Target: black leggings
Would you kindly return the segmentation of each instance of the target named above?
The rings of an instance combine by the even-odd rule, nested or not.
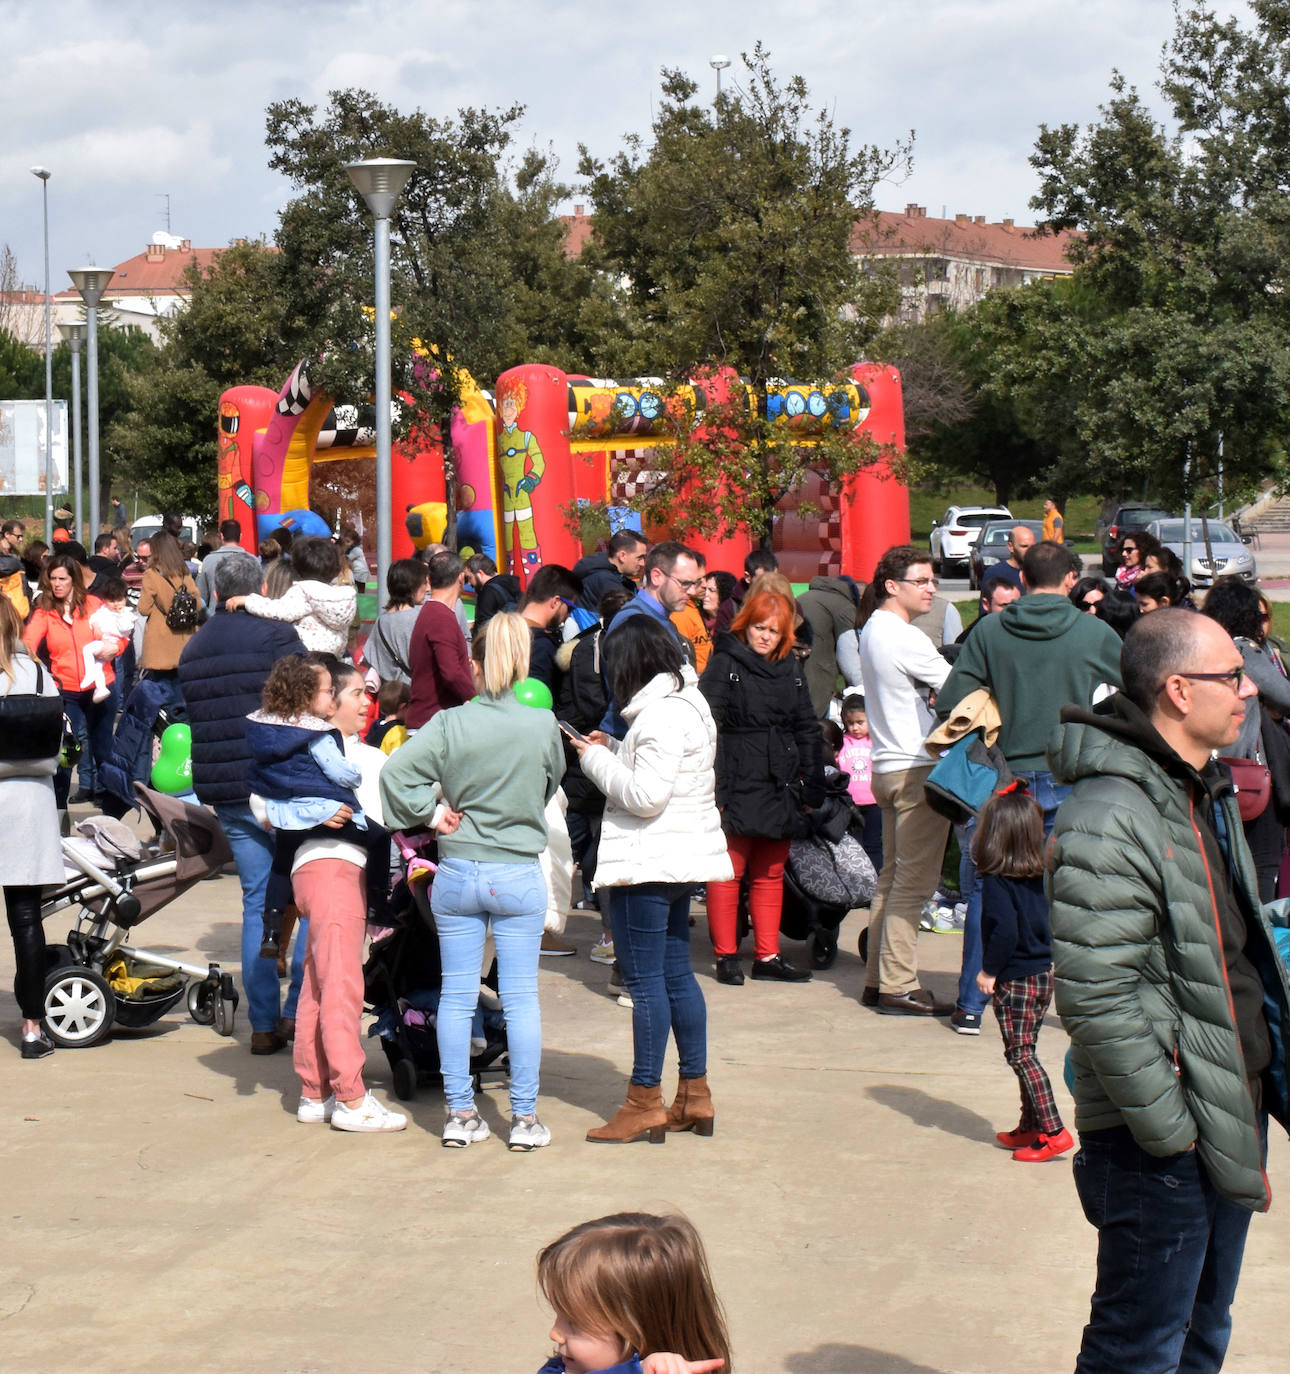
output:
[[[3,888],[9,926],[13,939],[16,961],[15,994],[23,1019],[40,1020],[44,1013],[44,992],[46,972],[46,950],[41,913],[41,886],[9,886]]]

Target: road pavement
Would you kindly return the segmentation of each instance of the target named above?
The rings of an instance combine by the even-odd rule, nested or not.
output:
[[[684,1210],[704,1235],[731,1329],[736,1374],[971,1374],[1072,1368],[1091,1286],[1095,1235],[1080,1216],[1067,1161],[1021,1166],[993,1144],[993,1131],[1016,1125],[1018,1092],[991,1019],[979,1039],[954,1035],[944,1023],[883,1017],[859,1006],[858,913],[844,924],[839,962],[808,985],[717,985],[701,921],[692,943],[710,1013],[710,1074],[717,1110],[715,1137],[672,1136],[664,1145],[592,1146],[582,1136],[620,1103],[630,1065],[630,1015],[607,993],[607,969],[587,959],[598,923],[578,914],[568,921],[577,957],[541,961],[544,1051],[540,1113],[555,1135],[548,1150],[513,1156],[496,1137],[460,1152],[440,1148],[441,1100],[428,1089],[410,1106],[412,1126],[397,1136],[357,1137],[295,1122],[297,1089],[288,1056],[250,1057],[244,1015],[229,1040],[174,1013],[148,1031],[115,1033],[102,1047],[19,1062],[10,950],[0,955],[0,1019],[8,1039],[0,1136],[9,1236],[0,1270],[1,1368],[32,1374],[80,1369],[141,1374],[184,1368],[282,1374],[395,1368],[442,1374],[536,1370],[550,1351],[533,1269],[538,1248],[574,1223],[619,1209]],[[1229,1367],[1253,1374],[1285,1370],[1284,1276],[1290,1271],[1290,1152],[1275,1126],[1268,1171],[1279,1196],[1271,1215],[1253,1219]],[[240,897],[235,879],[207,881],[136,929],[138,944],[183,957],[236,962]],[[952,995],[962,938],[928,934],[919,943],[926,985]],[[1068,1122],[1071,1104],[1060,1079],[1065,1034],[1050,1016],[1039,1044]],[[370,1078],[379,1097],[392,1099],[383,1054],[368,1040]],[[489,1091],[481,1107],[495,1132],[505,1129],[505,1096]]]

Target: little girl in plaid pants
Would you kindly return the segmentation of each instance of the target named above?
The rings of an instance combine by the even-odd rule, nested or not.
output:
[[[982,877],[982,971],[976,976],[980,990],[991,997],[1004,1042],[1004,1059],[1017,1075],[1021,1091],[1021,1117],[1017,1129],[997,1133],[996,1139],[1020,1162],[1046,1162],[1073,1148],[1074,1140],[1060,1119],[1049,1078],[1038,1060],[1036,1049],[1039,1030],[1052,998],[1052,962],[1047,900],[1043,889],[1044,837],[1042,809],[1016,780],[989,799],[981,811],[972,848],[972,856]]]

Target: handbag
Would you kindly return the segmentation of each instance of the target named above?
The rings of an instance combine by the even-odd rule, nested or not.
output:
[[[983,727],[967,732],[945,751],[925,779],[924,791],[927,802],[932,808],[955,824],[961,824],[974,817],[992,794],[1012,781],[1011,771],[998,745],[986,745]]]
[[[1272,797],[1272,776],[1268,766],[1253,759],[1220,756],[1217,761],[1226,766],[1231,776],[1237,799],[1239,812],[1242,821],[1247,823],[1262,815]]]
[[[44,666],[37,661],[35,693],[9,693],[0,698],[0,763],[21,764],[56,760],[62,750],[64,705],[61,694],[44,695]]]

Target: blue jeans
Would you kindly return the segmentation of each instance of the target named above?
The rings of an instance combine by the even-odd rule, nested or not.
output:
[[[634,1061],[631,1082],[653,1088],[660,1084],[669,1029],[676,1039],[680,1077],[694,1078],[706,1075],[706,1004],[691,965],[689,939],[690,884],[653,883],[610,889],[610,915],[615,953],[623,973],[624,985],[633,998]]]
[[[981,930],[982,904],[982,889],[980,875],[971,857],[971,844],[976,830],[976,819],[974,815],[964,825],[956,827],[961,853],[959,869],[960,898],[966,905],[960,978],[956,1002],[960,1011],[979,1016],[983,1014],[990,999],[979,991],[976,978],[982,967],[983,941]]]
[[[1195,1150],[1164,1158],[1151,1157],[1136,1144],[1127,1126],[1084,1133],[1072,1169],[1085,1218],[1098,1230],[1097,1277],[1075,1374],[1208,1374],[1221,1368],[1231,1332],[1230,1308],[1236,1291],[1251,1211],[1219,1196]],[[1260,1122],[1266,1155],[1266,1116]]]
[[[253,1032],[276,1030],[280,1015],[294,1020],[303,975],[309,921],[302,919],[297,926],[287,998],[280,1011],[280,988],[275,961],[259,958],[265,892],[274,850],[273,834],[262,829],[246,804],[226,804],[213,807],[228,840],[237,866],[243,899],[241,952],[242,983],[247,997],[249,1018]]]
[[[1057,807],[1071,794],[1072,786],[1056,784],[1051,773],[1047,771],[1035,771],[1033,772],[1019,772],[1014,775],[1025,783],[1031,795],[1040,806],[1043,812],[1045,838],[1051,835]]]
[[[114,719],[114,699],[110,697],[99,704],[93,702],[92,691],[72,692],[64,690],[63,697],[65,711],[74,733],[81,742],[83,751],[77,767],[78,782],[81,790],[91,795],[101,793],[103,789],[98,776],[99,766],[108,759],[112,749]]]
[[[506,1023],[510,1073],[510,1099],[513,1116],[536,1113],[541,1053],[541,1023],[538,989],[539,952],[547,904],[547,890],[539,862],[498,863],[450,858],[441,860],[431,890],[431,906],[437,926],[442,966],[442,986],[437,1023],[437,1041],[448,1109],[468,1112],[475,1103],[469,1062],[471,1026],[479,1001],[482,957],[490,922],[498,960],[498,988]]]

